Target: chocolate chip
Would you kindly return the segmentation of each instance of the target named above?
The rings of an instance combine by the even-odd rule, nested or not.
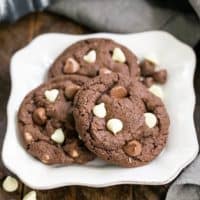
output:
[[[167,77],[167,71],[165,69],[161,69],[163,70],[160,70],[156,72],[154,72],[152,76],[156,82],[163,84],[166,83]]]
[[[73,150],[73,149],[67,153],[69,153],[69,154],[72,158],[76,158],[79,157],[79,154],[77,150]]]
[[[127,92],[126,88],[125,88],[122,86],[116,86],[112,88],[110,92],[110,95],[113,97],[117,98],[121,98],[126,97],[128,93]]]
[[[48,154],[44,154],[43,156],[42,154],[42,159],[41,160],[44,164],[48,164],[50,160],[50,156]]]
[[[27,132],[24,133],[24,138],[27,143],[29,144],[34,141],[34,139],[31,133]]]
[[[106,68],[100,68],[99,73],[99,75],[108,74],[112,73],[113,72]]]
[[[133,141],[128,142],[128,144],[123,147],[124,151],[130,156],[132,157],[140,155],[142,151],[142,147],[141,143],[136,140],[131,140]]]
[[[143,82],[146,87],[150,88],[154,83],[154,79],[151,77],[146,77],[148,78],[144,78]]]
[[[69,154],[72,158],[76,158],[79,157],[78,146],[78,145],[77,141],[72,141],[63,147],[65,152]]]
[[[155,70],[155,64],[152,62],[148,60],[143,60],[140,65],[141,73],[142,76],[149,76],[153,74]]]
[[[80,86],[75,84],[71,82],[67,82],[65,89],[65,95],[68,99],[72,99],[76,93],[80,88]]]
[[[35,109],[33,113],[33,118],[34,122],[40,125],[42,125],[46,123],[47,118],[45,109],[41,107],[40,107],[36,109]]]
[[[69,74],[77,72],[80,68],[80,66],[78,62],[74,59],[72,58],[68,58],[64,66],[63,71],[65,74],[71,73]]]

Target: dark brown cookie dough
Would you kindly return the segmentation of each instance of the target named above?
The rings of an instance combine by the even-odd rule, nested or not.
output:
[[[129,79],[119,74],[113,73],[112,74],[100,76],[93,79],[86,83],[77,93],[74,100],[74,109],[73,113],[75,118],[76,128],[83,140],[86,146],[93,152],[101,158],[115,164],[126,167],[134,167],[146,164],[155,158],[165,146],[167,138],[169,125],[169,118],[164,105],[160,99],[151,93],[140,83]]]
[[[84,75],[90,77],[94,77],[100,74],[102,74],[114,72],[118,72],[128,76],[134,78],[139,75],[139,71],[140,69],[137,63],[137,58],[129,49],[122,45],[117,43],[113,40],[100,38],[96,38],[90,39],[80,41],[73,44],[64,51],[55,61],[51,67],[48,74],[50,78],[65,74],[77,74]],[[90,62],[86,61],[88,57],[87,54],[90,54]],[[113,60],[114,48],[116,53]],[[117,60],[121,57],[121,61]]]
[[[78,75],[65,75],[67,76],[62,76],[43,84],[29,93],[24,99],[20,107],[18,114],[18,122],[21,136],[22,136],[24,146],[28,152],[46,164],[60,164],[83,163],[94,159],[95,156],[87,150],[83,143],[78,137],[78,135],[75,129],[72,111],[73,111],[73,97],[82,84],[86,82],[89,78]]]

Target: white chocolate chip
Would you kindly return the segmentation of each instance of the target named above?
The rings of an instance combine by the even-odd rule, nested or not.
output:
[[[123,124],[121,120],[113,118],[113,119],[108,120],[107,125],[108,130],[110,130],[113,134],[117,134],[119,132],[123,129]]]
[[[58,97],[59,91],[60,90],[54,89],[50,90],[46,90],[44,94],[45,94],[46,99],[50,101],[51,102],[55,102],[56,98]]]
[[[152,113],[146,112],[148,113],[144,113],[145,121],[146,125],[150,128],[156,127],[154,126],[157,124],[157,120],[156,116]]]
[[[153,84],[155,85],[152,85],[149,89],[149,91],[163,100],[164,98],[164,94],[162,88],[160,86]]]
[[[144,81],[144,77],[141,76],[139,79],[140,81]]]
[[[79,64],[75,59],[70,57],[71,58],[68,58],[63,68],[63,72],[66,74],[71,73],[69,74],[75,73],[80,69],[80,65]]]
[[[5,180],[3,182],[3,186],[2,184],[3,189],[7,192],[13,192],[17,190],[18,188],[18,184],[19,186],[17,179],[13,178],[15,177],[7,176]]]
[[[78,137],[81,141],[82,139],[82,138],[79,134]]]
[[[96,117],[103,118],[106,116],[107,112],[106,111],[105,104],[104,103],[100,103],[100,104],[94,106],[93,108],[93,112]]]
[[[126,61],[126,58],[123,52],[120,48],[117,47],[115,48],[114,49],[112,57],[113,60],[118,62],[123,63]]]
[[[36,193],[35,191],[32,191],[28,193],[23,197],[23,200],[37,200]]]
[[[112,72],[112,71],[106,68],[101,68],[100,67],[99,72],[100,75],[107,74],[111,74]]]
[[[155,65],[159,65],[157,64],[159,63],[156,55],[152,53],[150,54],[148,54],[143,58],[155,64]]]
[[[141,61],[139,58],[136,60],[137,65],[138,64],[139,65]]]
[[[60,127],[58,130],[57,128],[51,136],[51,139],[56,142],[60,144],[62,144],[64,142],[65,138],[65,136],[63,131]]]
[[[84,55],[83,59],[87,62],[90,63],[94,63],[96,60],[96,51],[94,50],[90,50],[92,51],[88,52],[88,54]]]

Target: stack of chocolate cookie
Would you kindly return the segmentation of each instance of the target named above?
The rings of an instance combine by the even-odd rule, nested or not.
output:
[[[169,125],[169,118],[165,107],[162,101],[163,95],[161,88],[156,83],[162,84],[166,82],[167,76],[166,70],[157,70],[156,64],[148,59],[144,60],[139,64],[137,57],[127,48],[109,39],[96,38],[77,42],[66,49],[55,61],[49,70],[48,77],[48,81],[38,87],[29,93],[24,99],[20,107],[18,114],[18,122],[21,136],[25,148],[30,154],[46,164],[64,164],[68,165],[74,163],[82,164],[92,160],[97,156],[104,160],[114,164],[126,167],[134,167],[146,164],[155,158],[161,151],[166,143]]]

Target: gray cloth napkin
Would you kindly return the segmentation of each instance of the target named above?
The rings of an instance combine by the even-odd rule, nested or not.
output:
[[[49,5],[54,0],[0,0],[0,21],[14,21],[18,19],[19,17],[23,16],[28,13],[37,10],[41,10]]]
[[[200,200],[200,173],[199,175],[200,169],[200,155],[198,155],[198,156],[195,160],[190,166],[186,168],[169,189],[167,195],[166,199],[169,200]]]
[[[171,33],[183,41],[193,46],[200,38],[200,25],[198,17],[194,13],[187,11],[182,12],[178,10],[168,8],[170,2],[165,0],[166,1],[128,0],[100,0],[102,1],[94,0],[58,0],[48,9],[54,12],[57,12],[66,16],[82,24],[86,25],[92,29],[97,31],[116,32],[126,33],[129,32],[138,32],[158,29],[167,31]],[[200,14],[200,0],[191,0],[196,9]],[[195,1],[199,8],[197,9],[195,5]]]
[[[7,20],[12,21],[25,14],[32,11],[45,8],[47,5],[51,5],[47,9],[50,11],[64,15],[80,23],[89,27],[93,30],[104,32],[119,32],[123,33],[132,32],[138,32],[152,30],[163,30],[171,33],[181,40],[193,46],[200,40],[200,0],[179,1],[167,0],[150,0],[100,0],[55,0],[57,1],[49,0],[0,0],[0,20]],[[200,200],[200,156],[198,156],[194,162],[182,172],[182,173],[170,187],[166,199],[169,200]],[[189,5],[189,1],[192,6],[194,11],[193,12]],[[183,1],[186,6],[181,7]],[[178,4],[174,4],[175,1]]]
[[[198,0],[189,0],[189,1],[193,7],[194,11],[195,10],[199,17],[200,19],[200,1]]]

